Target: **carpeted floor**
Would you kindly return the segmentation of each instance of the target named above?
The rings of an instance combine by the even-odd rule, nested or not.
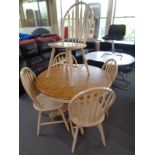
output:
[[[125,91],[114,87],[113,90],[117,93],[117,98],[115,102],[109,111],[109,117],[103,122],[103,126],[105,131],[106,143],[105,148],[102,144],[97,128],[87,128],[84,135],[79,134],[75,152],[74,154],[79,155],[135,155],[135,75],[134,70],[128,75],[128,79],[131,83],[129,89]],[[71,151],[72,141],[72,137],[71,133],[67,131],[63,124],[60,124],[42,127],[41,130],[41,136],[36,136],[37,120],[37,113],[34,109],[31,101],[25,93],[24,95],[20,96],[19,103],[19,132],[20,130],[19,137],[20,135],[19,144],[19,154],[22,155],[72,155]]]

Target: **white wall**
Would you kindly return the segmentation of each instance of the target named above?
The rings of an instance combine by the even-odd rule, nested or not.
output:
[[[30,34],[37,28],[40,28],[38,27],[21,27],[23,28],[19,28],[19,33]],[[52,34],[51,27],[51,26],[45,26],[47,27],[43,27],[41,28],[45,28],[48,29]]]

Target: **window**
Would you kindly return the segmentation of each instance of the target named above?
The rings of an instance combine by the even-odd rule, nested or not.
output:
[[[125,39],[127,40],[134,41],[135,35],[135,12],[134,5],[135,1],[133,0],[125,0],[127,1],[121,0],[116,0],[116,5],[114,19],[113,19],[114,24],[125,24],[126,26],[126,34]]]
[[[107,30],[110,24],[114,23],[115,24],[125,24],[126,26],[126,34],[125,39],[127,40],[134,41],[135,33],[135,26],[134,28],[135,22],[135,17],[134,0],[101,0],[82,0],[83,2],[90,3],[100,3],[101,5],[100,23],[99,29],[99,33],[98,37],[99,39],[105,36],[105,30]],[[107,18],[107,14],[111,16],[112,17]],[[110,18],[110,21],[105,21],[108,20],[109,20]],[[106,22],[108,22],[107,26],[106,23]]]
[[[95,26],[96,30],[95,31],[97,35],[96,38],[100,39],[104,36],[105,36],[108,29],[109,25],[114,24],[125,24],[126,26],[126,34],[125,39],[130,41],[134,41],[135,37],[135,17],[134,0],[68,0],[66,4],[66,2],[65,0],[59,0],[59,5],[58,3],[57,8],[58,20],[61,21],[60,19],[61,15],[63,17],[65,12],[66,12],[69,7],[76,2],[81,1],[85,2],[90,5],[91,8],[91,5],[93,10],[93,6],[95,11],[99,13],[99,16],[96,17],[100,19],[96,19],[98,27]],[[100,6],[98,11],[96,8],[92,5],[94,4],[99,4]],[[60,1],[62,2],[62,15],[61,12],[60,5],[61,7]],[[59,26],[60,24],[62,22],[59,22]]]
[[[50,21],[49,20],[48,10],[47,5],[47,0],[20,0],[19,3],[19,16],[20,14],[19,19],[20,27],[28,27],[45,26],[49,26]]]

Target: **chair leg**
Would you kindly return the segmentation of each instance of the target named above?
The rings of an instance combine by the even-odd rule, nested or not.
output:
[[[77,139],[79,127],[77,125],[75,129],[75,134],[74,134],[73,139],[72,150],[72,154],[74,152]]]
[[[90,74],[87,61],[85,57],[84,50],[82,49],[81,48],[83,60],[88,74],[89,76]]]
[[[82,127],[81,126],[80,131],[81,135],[84,135],[84,128]]]
[[[98,124],[97,126],[101,136],[102,141],[104,146],[106,145],[105,140],[104,131],[102,125],[103,124]]]
[[[73,138],[74,138],[74,130],[73,125],[70,119],[69,120],[70,126]]]
[[[63,120],[67,130],[69,131],[70,130],[66,119],[62,110],[61,108],[60,112],[62,116]]]
[[[128,83],[130,83],[127,79],[128,74],[126,73],[124,76],[124,81]]]
[[[127,80],[127,73],[119,72],[119,73],[121,77],[119,78],[116,79],[122,81],[123,81],[127,83],[131,83]]]
[[[49,119],[50,117],[52,123],[54,120],[54,114],[52,112],[49,114]]]
[[[39,111],[38,118],[37,133],[37,136],[39,136],[40,132],[40,126],[42,113],[43,112]]]
[[[107,110],[106,112],[106,117],[110,116],[109,115],[109,112]]]

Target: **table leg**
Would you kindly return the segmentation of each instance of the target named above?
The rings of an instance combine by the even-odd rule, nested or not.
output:
[[[47,73],[46,78],[49,78],[51,70],[51,67],[53,63],[53,59],[55,54],[55,48],[53,48],[51,54],[49,62],[48,69]]]

